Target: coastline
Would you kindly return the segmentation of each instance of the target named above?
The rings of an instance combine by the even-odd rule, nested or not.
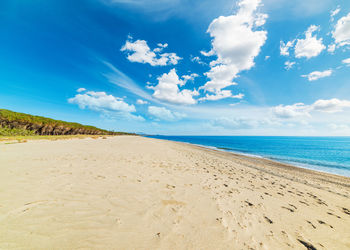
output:
[[[199,148],[211,152],[220,154],[234,161],[238,158],[244,159],[255,164],[259,164],[260,169],[253,165],[244,165],[247,167],[261,170],[273,175],[302,183],[311,185],[311,183],[306,179],[310,178],[310,180],[315,179],[322,182],[326,182],[345,187],[350,189],[350,177],[345,176],[316,170],[302,167],[274,160],[269,159],[261,156],[250,155],[237,152],[223,150],[213,147],[203,145],[199,145],[190,143],[168,140],[165,139],[151,138],[157,140],[162,140],[170,142],[177,143]],[[281,174],[275,173],[273,172],[278,169],[283,171],[292,176],[288,176]],[[345,197],[350,198],[350,193],[349,195],[345,195]],[[320,187],[319,185],[315,185],[316,187]],[[329,188],[328,191],[332,192]],[[264,167],[268,165],[268,168]]]
[[[188,145],[201,148],[201,149],[213,151],[216,153],[223,153],[229,157],[230,156],[239,157],[251,160],[255,162],[261,160],[263,164],[267,164],[267,165],[280,168],[284,170],[289,170],[293,171],[302,172],[311,175],[322,176],[324,181],[333,182],[333,180],[329,180],[334,178],[341,181],[339,184],[341,185],[345,185],[346,187],[350,187],[350,177],[345,176],[321,171],[308,168],[304,168],[299,166],[274,160],[257,155],[246,154],[238,152],[222,150],[212,147],[208,147],[204,145],[200,145],[183,142],[178,142],[176,141],[166,140],[170,142],[189,144]],[[158,140],[164,140],[163,138]],[[252,167],[251,165],[247,167]],[[273,172],[268,172],[271,173]]]
[[[255,158],[260,158],[272,161],[278,163],[284,164],[289,166],[293,166],[299,168],[306,169],[314,171],[333,175],[345,177],[350,178],[350,173],[344,172],[346,173],[342,174],[331,168],[334,166],[321,165],[302,162],[302,161],[298,162],[291,160],[284,160],[277,157],[260,155],[256,153],[257,154],[251,153],[247,153],[243,151],[236,150],[224,147],[209,146],[207,145],[201,144],[169,139],[165,138],[161,138],[150,136],[145,136],[146,138],[150,138],[170,141],[174,142],[178,142],[201,147],[211,149],[222,152],[226,152],[234,154],[239,155]],[[320,167],[329,169],[329,171],[320,169]]]
[[[0,248],[11,249],[68,249],[77,248],[100,249],[249,249],[306,249],[307,245],[319,249],[348,249],[350,245],[350,178],[301,168],[269,160],[220,151],[190,144],[138,136],[117,136],[117,137],[62,140],[39,140],[13,144],[0,144],[0,242]]]

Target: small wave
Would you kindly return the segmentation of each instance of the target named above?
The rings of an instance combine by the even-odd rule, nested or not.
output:
[[[267,157],[267,158],[278,161],[282,161],[292,163],[303,164],[312,166],[323,167],[339,169],[346,170],[350,171],[350,168],[347,166],[342,165],[338,163],[321,162],[313,160],[307,159],[298,159],[292,158],[274,157]]]

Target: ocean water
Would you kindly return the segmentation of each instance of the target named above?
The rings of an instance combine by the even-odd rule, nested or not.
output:
[[[162,136],[158,135],[149,137],[189,143],[217,149],[266,158],[277,161],[282,162],[301,167],[350,177],[350,137],[298,137],[276,136]]]

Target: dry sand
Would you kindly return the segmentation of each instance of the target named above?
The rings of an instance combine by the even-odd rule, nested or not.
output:
[[[225,153],[186,144],[132,136],[121,136],[104,139],[79,139],[56,141],[33,141],[15,144],[0,144],[0,249],[290,249],[350,249],[350,178],[341,177],[297,168],[267,160]]]

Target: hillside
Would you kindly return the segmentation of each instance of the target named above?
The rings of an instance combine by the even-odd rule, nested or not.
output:
[[[107,135],[128,134],[121,132],[114,132],[97,128],[93,126],[84,125],[77,123],[67,122],[39,116],[35,116],[27,114],[15,112],[8,110],[4,109],[0,109],[0,135],[6,135],[4,136],[13,135],[76,135],[80,134],[91,135]]]

